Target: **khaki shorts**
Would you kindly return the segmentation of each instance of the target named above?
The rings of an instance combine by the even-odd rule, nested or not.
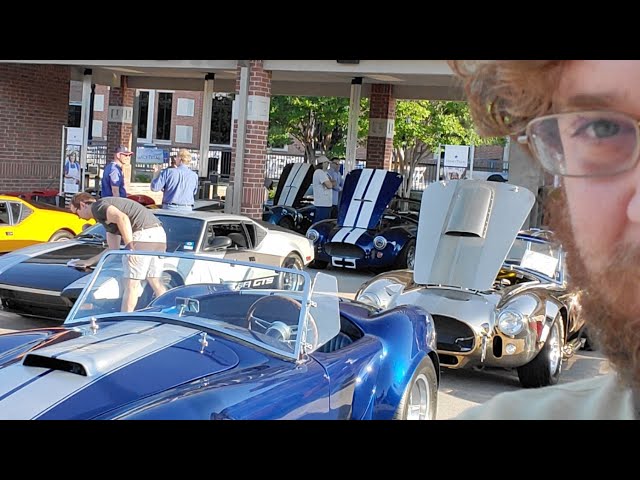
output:
[[[157,278],[161,277],[163,272],[163,260],[155,256],[142,256],[130,255],[123,258],[124,278],[129,279],[143,280],[148,277]],[[166,251],[166,231],[160,226],[134,232],[132,236],[135,250],[162,251]],[[149,243],[149,249],[145,248],[144,243]]]

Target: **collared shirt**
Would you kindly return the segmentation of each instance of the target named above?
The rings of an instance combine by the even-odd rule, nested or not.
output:
[[[327,170],[327,174],[331,180],[336,180],[336,186],[332,190],[332,205],[337,206],[339,202],[339,193],[342,191],[343,181],[342,175],[337,171],[333,170]]]
[[[153,179],[150,186],[152,191],[163,191],[162,204],[194,205],[198,187],[198,175],[188,167],[183,165],[173,168],[167,168],[161,171],[158,177]]]
[[[101,182],[101,197],[109,197],[113,196],[112,187],[118,187],[120,197],[126,197],[127,195],[125,187],[124,176],[122,169],[114,160],[105,166]]]
[[[493,419],[508,420],[589,420],[636,419],[636,414],[632,390],[620,384],[614,371],[597,377],[534,389],[527,389],[499,394],[483,404],[469,408],[457,416],[454,420],[489,420]]]

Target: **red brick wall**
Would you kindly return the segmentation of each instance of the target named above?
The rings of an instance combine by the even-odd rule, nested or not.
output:
[[[203,92],[176,90],[173,94],[172,104],[171,137],[173,146],[180,148],[199,148],[200,143],[201,121],[203,102]],[[194,99],[194,117],[177,115],[178,109],[178,98]],[[191,143],[180,143],[176,141],[176,125],[189,126],[193,127]],[[157,103],[157,95],[156,100]]]
[[[61,165],[62,126],[67,124],[68,115],[70,71],[64,66],[0,64],[0,191],[14,191],[27,192],[35,189],[58,188]]]
[[[120,144],[132,149],[132,123],[108,122],[107,155],[107,162],[112,160],[116,149]],[[108,114],[109,106],[118,106],[133,107],[135,96],[135,89],[125,87],[115,87],[110,89],[109,102],[105,107]],[[125,185],[130,181],[131,175],[131,165],[126,163],[123,167],[123,171],[125,179]]]
[[[393,96],[393,86],[385,84],[374,84],[371,86],[369,119],[387,119],[393,122],[395,119],[395,112],[396,100]],[[367,143],[366,160],[368,168],[381,168],[390,169],[393,149],[393,138],[373,136],[369,135],[367,139]]]
[[[268,127],[268,121],[247,121],[245,148],[244,157],[241,214],[260,219],[262,214],[262,206],[265,200],[266,191],[264,185]],[[253,95],[271,97],[271,72],[264,70],[262,61],[252,60],[249,69],[249,95]],[[233,182],[235,167],[237,120],[234,120],[234,127],[231,169],[231,184]],[[240,68],[238,66],[236,82],[236,93],[240,90]]]

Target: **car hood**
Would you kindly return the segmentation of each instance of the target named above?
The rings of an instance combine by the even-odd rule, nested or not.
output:
[[[374,169],[366,168],[353,170],[346,176],[341,197],[337,222],[338,227],[361,229],[365,230],[375,228],[386,208],[396,192],[402,180],[402,176],[396,173],[381,169]]]
[[[273,201],[273,205],[293,206],[298,204],[311,183],[313,178],[313,169],[310,163],[304,162],[300,163],[292,163],[285,166],[277,186]]]
[[[137,320],[122,320],[117,322],[101,321],[95,334],[87,324],[77,328],[82,332],[79,336],[28,351],[19,361],[6,361],[0,365],[0,418],[5,419],[88,419],[168,389],[234,368],[239,364],[239,356],[229,345],[209,337],[207,345],[203,347],[201,331],[184,326]],[[1,346],[5,339],[0,337]]]
[[[55,242],[55,248],[26,251],[28,249],[21,249],[19,254],[11,258],[11,262],[4,265],[0,263],[0,285],[56,291],[61,291],[68,285],[80,278],[90,273],[90,270],[79,269],[66,266],[70,259],[89,259],[105,250],[101,243],[96,243],[77,241]]]
[[[535,198],[532,192],[523,187],[510,184],[477,180],[455,180],[430,184],[423,193],[416,247],[414,281],[419,284],[453,286],[482,291],[491,289],[497,274],[506,257],[534,202]]]

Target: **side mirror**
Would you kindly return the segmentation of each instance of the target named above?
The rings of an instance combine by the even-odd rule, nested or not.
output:
[[[218,236],[211,239],[207,246],[202,250],[206,251],[210,251],[224,249],[228,248],[232,245],[232,241],[229,237],[225,236]]]

